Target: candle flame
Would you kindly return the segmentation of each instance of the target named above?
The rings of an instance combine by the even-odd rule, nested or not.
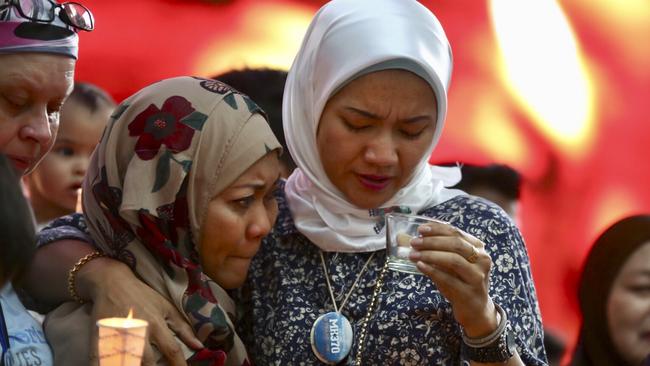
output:
[[[129,312],[127,318],[128,320],[129,318],[129,320],[133,318],[133,309],[131,308],[130,307]]]

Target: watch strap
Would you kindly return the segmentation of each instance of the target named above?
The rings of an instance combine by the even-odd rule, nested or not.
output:
[[[516,346],[514,340],[514,335],[510,323],[504,310],[497,304],[494,305],[500,317],[499,324],[495,330],[487,336],[480,338],[469,338],[463,333],[462,337],[463,341],[461,347],[461,353],[467,358],[475,362],[486,363],[505,362],[513,356],[516,351]]]
[[[509,321],[506,325],[505,330],[491,343],[482,347],[474,347],[467,345],[464,341],[461,347],[461,352],[467,359],[481,363],[489,363],[506,362],[514,355],[516,348],[512,331]]]

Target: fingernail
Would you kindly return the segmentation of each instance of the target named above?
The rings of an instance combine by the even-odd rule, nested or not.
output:
[[[193,342],[193,347],[196,349],[201,349],[205,348],[205,347],[201,341],[197,339],[196,338]]]
[[[432,231],[432,228],[428,226],[424,225],[418,227],[418,232],[423,233],[427,233]]]
[[[420,237],[414,237],[410,242],[411,246],[417,246],[423,243],[423,239]]]
[[[409,255],[409,259],[413,261],[416,261],[420,259],[421,258],[421,254],[420,252],[416,250],[412,250],[410,254]]]

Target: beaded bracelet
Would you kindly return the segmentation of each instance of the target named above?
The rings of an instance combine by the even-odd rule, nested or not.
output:
[[[96,251],[81,258],[73,267],[68,274],[68,289],[69,293],[74,300],[79,303],[83,304],[85,301],[77,294],[75,285],[76,279],[76,275],[82,266],[94,259],[105,256],[105,254],[98,251]]]

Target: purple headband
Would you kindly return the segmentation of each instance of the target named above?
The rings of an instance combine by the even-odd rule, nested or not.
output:
[[[36,22],[21,17],[16,8],[11,6],[6,10],[6,14],[0,14],[0,54],[29,53],[51,53],[78,59],[78,36],[74,29],[66,24],[57,17],[50,23]]]

